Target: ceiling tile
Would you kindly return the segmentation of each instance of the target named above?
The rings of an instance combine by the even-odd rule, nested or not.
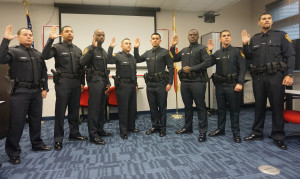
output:
[[[165,1],[163,0],[137,0],[136,6],[141,7],[160,7],[160,5]]]
[[[130,6],[135,7],[136,5],[137,0],[110,0],[110,5],[113,6]]]
[[[98,5],[109,6],[110,5],[110,1],[108,0],[82,0],[84,5]]]

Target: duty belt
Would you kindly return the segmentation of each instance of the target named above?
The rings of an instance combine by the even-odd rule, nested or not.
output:
[[[151,82],[157,82],[164,81],[168,81],[168,72],[160,72],[152,74],[146,73],[144,74],[144,78],[146,82],[150,81]]]
[[[36,88],[41,88],[42,87],[42,83],[33,83],[23,82],[19,82],[15,85],[18,87],[27,88],[31,89]]]
[[[238,75],[236,74],[232,74],[224,75],[220,76],[222,75],[217,75],[215,72],[212,76],[212,80],[214,84],[219,83],[236,83],[238,79]]]
[[[133,83],[135,82],[131,79],[119,79],[119,82],[122,83]]]
[[[74,79],[78,79],[78,75],[76,74],[65,73],[61,73],[61,77],[64,78]]]
[[[260,74],[266,72],[269,74],[272,74],[278,72],[276,71],[281,71],[281,72],[286,70],[287,68],[287,67],[286,63],[282,62],[272,62],[270,63],[266,63],[266,66],[256,66],[251,64],[250,66],[250,70],[249,70],[252,75],[255,74]]]
[[[94,75],[103,76],[101,77],[106,77],[106,73],[101,71],[93,71],[92,74]]]

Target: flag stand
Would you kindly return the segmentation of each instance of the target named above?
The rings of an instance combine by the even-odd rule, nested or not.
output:
[[[173,114],[171,117],[174,119],[181,119],[183,116],[178,113],[178,103],[177,90],[176,92],[176,114]]]

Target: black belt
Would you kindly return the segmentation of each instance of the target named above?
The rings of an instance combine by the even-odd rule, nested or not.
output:
[[[62,73],[61,72],[61,77],[64,78],[74,79],[78,79],[78,75],[76,74]]]
[[[119,79],[119,82],[122,83],[133,83],[135,82],[131,79]]]
[[[33,88],[41,88],[41,83],[34,83],[22,82],[18,82],[16,85],[16,86],[26,88],[32,89]]]
[[[103,77],[106,77],[106,73],[101,71],[93,71],[93,73],[91,74],[101,76]]]

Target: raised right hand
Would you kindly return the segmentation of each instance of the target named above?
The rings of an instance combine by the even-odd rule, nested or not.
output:
[[[140,42],[139,38],[136,38],[134,47],[137,48],[140,46]]]
[[[94,37],[92,42],[92,46],[97,47],[98,46],[98,42],[96,41],[96,37]]]
[[[172,41],[171,42],[172,46],[176,46],[178,44],[179,38],[178,40],[178,35],[176,34],[174,34],[173,38],[172,36]]]
[[[110,44],[110,47],[114,48],[117,44],[115,42],[115,37],[113,37]]]
[[[56,35],[57,29],[56,25],[55,27],[54,25],[51,29],[51,30],[49,34],[49,38],[51,39],[55,39],[61,36],[62,35]]]
[[[5,35],[4,33],[4,38],[9,39],[7,40],[12,40],[16,38],[18,36],[16,35],[12,35],[12,25],[8,25],[6,28]]]
[[[242,30],[241,35],[241,37],[243,45],[247,45],[249,43],[250,39],[250,34],[248,34],[246,30]]]
[[[209,39],[207,43],[207,47],[209,50],[213,50],[214,48],[214,44],[212,40],[213,39]]]

